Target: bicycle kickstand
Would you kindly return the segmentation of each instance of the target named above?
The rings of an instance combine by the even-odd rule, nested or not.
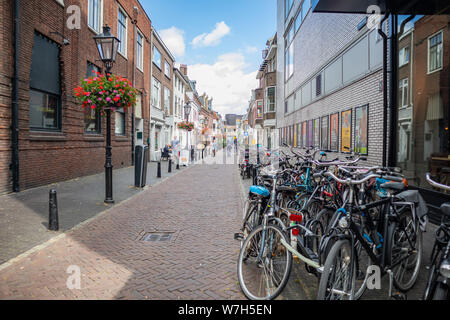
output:
[[[399,292],[392,293],[393,284],[394,280],[394,275],[392,271],[392,270],[388,269],[387,272],[389,276],[389,297],[396,300],[407,300],[407,298],[406,294]]]

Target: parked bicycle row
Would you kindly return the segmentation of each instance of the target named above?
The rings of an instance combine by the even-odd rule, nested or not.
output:
[[[288,281],[294,259],[304,264],[307,272],[316,276],[318,281],[317,299],[326,300],[359,299],[368,287],[377,285],[377,275],[389,277],[389,297],[403,299],[416,282],[424,259],[423,248],[423,236],[427,223],[427,207],[418,191],[409,189],[407,181],[399,168],[363,165],[364,157],[352,153],[343,160],[337,159],[327,160],[328,153],[312,148],[300,149],[285,145],[277,151],[259,150],[256,163],[252,162],[247,152],[243,154],[239,169],[243,178],[253,177],[253,184],[250,188],[244,207],[242,228],[234,237],[242,243],[237,265],[238,279],[243,293],[250,299],[261,300],[274,299],[282,292]],[[431,257],[430,272],[423,299],[449,299],[450,257],[450,203],[442,206],[442,222],[436,233],[436,240]],[[435,187],[449,190],[450,187],[438,184],[427,175],[427,180]]]

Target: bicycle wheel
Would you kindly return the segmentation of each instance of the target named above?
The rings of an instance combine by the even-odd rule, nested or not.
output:
[[[275,298],[279,295],[286,285],[289,277],[292,265],[292,257],[290,252],[281,244],[280,240],[283,239],[288,242],[287,238],[280,228],[274,225],[267,225],[265,231],[262,224],[254,229],[244,242],[240,251],[237,268],[240,287],[248,299],[255,300],[270,300]]]
[[[324,270],[320,279],[318,294],[317,299],[320,300],[354,300],[355,276],[355,260],[353,260],[353,267],[351,261],[352,261],[353,249],[349,240],[339,240],[332,247],[328,255],[324,266]]]
[[[406,291],[412,288],[416,281],[419,273],[422,260],[423,250],[423,244],[422,231],[420,230],[418,221],[417,220],[414,226],[414,221],[411,210],[405,210],[400,217],[400,221],[391,223],[388,229],[388,246],[387,259],[388,265],[393,266],[392,269],[394,276],[394,284],[400,291]]]

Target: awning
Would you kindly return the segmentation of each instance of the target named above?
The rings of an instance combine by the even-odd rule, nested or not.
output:
[[[450,14],[450,4],[448,0],[429,0],[425,1],[417,0],[313,0],[313,12],[330,13],[342,13],[367,14],[369,6],[374,5],[379,6],[381,15],[385,13],[387,8],[392,14],[402,14],[409,15],[414,14],[419,15]]]

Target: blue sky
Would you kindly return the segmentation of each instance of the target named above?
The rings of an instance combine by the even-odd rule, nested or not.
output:
[[[251,80],[255,76],[261,62],[261,52],[265,47],[266,40],[276,33],[276,0],[190,0],[140,0],[156,29],[176,57],[177,63],[188,64],[188,76],[197,82],[200,95],[204,91],[215,99],[216,109],[223,114],[229,112],[244,112],[251,93],[251,89],[256,87],[256,79]],[[232,84],[240,78],[246,80],[239,86]],[[227,88],[228,97],[219,91]],[[215,74],[216,76],[208,77],[204,73]],[[218,74],[224,74],[223,79]]]

